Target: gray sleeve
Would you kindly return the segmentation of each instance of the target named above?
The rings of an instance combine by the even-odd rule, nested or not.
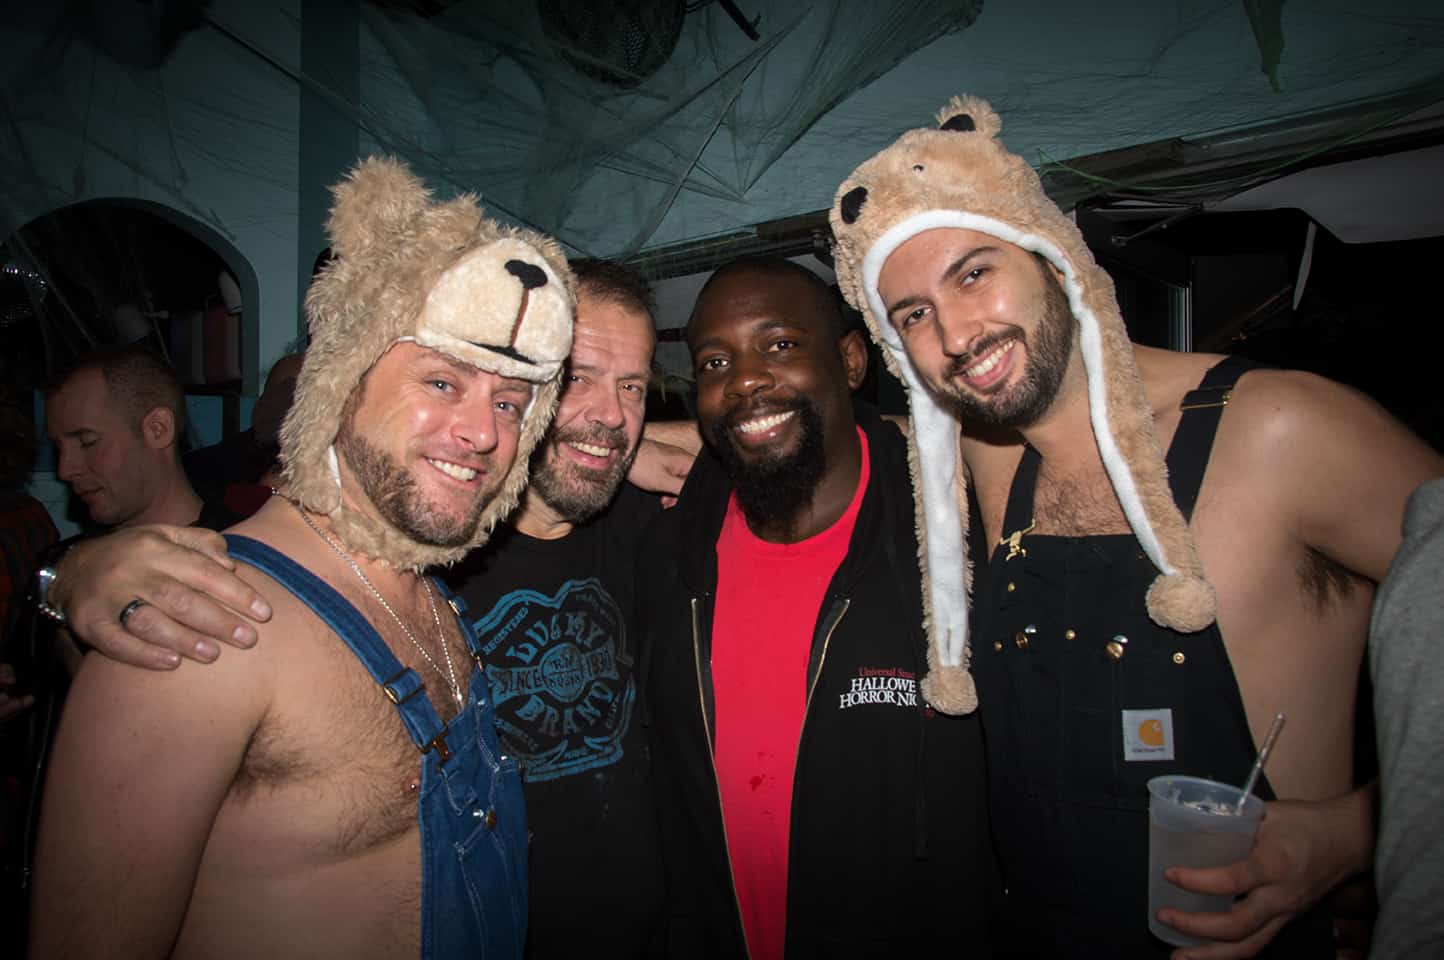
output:
[[[1404,540],[1378,593],[1369,637],[1369,656],[1373,677],[1380,774],[1381,808],[1375,867],[1380,908],[1371,957],[1381,959],[1444,956],[1444,761],[1444,636],[1444,482],[1444,478],[1422,485],[1411,498],[1405,515]]]

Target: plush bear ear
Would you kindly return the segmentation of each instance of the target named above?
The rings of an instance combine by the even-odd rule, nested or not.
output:
[[[940,130],[950,132],[978,132],[988,137],[996,137],[1001,129],[1001,120],[985,100],[968,95],[953,98],[936,116]]]
[[[841,217],[845,225],[851,225],[857,220],[868,197],[868,190],[862,186],[857,186],[842,196],[839,205]]]
[[[354,257],[381,242],[388,242],[427,208],[430,192],[403,164],[392,158],[372,157],[358,164],[346,179],[333,188],[334,201],[327,227],[334,252],[340,257]]]

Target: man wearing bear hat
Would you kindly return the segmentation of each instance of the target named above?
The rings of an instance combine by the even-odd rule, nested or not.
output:
[[[1372,790],[1350,790],[1354,699],[1372,592],[1397,546],[1404,502],[1413,487],[1444,469],[1439,458],[1365,398],[1303,373],[1243,371],[1228,359],[1132,346],[1109,282],[1070,219],[1047,198],[1035,173],[996,139],[1002,123],[985,102],[962,97],[941,112],[939,128],[910,131],[841,184],[832,212],[839,282],[910,391],[914,476],[933,661],[925,693],[942,710],[982,709],[998,842],[1010,895],[1014,941],[1023,955],[1146,956],[1167,951],[1148,931],[1151,921],[1219,944],[1188,956],[1251,956],[1347,875],[1367,867],[1372,839]],[[1147,779],[1182,772],[1241,784],[1271,719],[1280,711],[1290,720],[1259,793],[1271,802],[1251,858],[1228,867],[1170,875],[1202,891],[1243,896],[1228,913],[1147,917]],[[1274,945],[1285,956],[1333,955],[1327,920],[1292,924]],[[968,477],[991,555],[977,558],[971,640],[967,586]]]
[[[517,502],[531,453],[555,409],[559,372],[570,347],[574,301],[570,273],[552,241],[486,221],[470,196],[435,204],[419,181],[395,161],[370,160],[338,186],[329,227],[336,256],[306,297],[312,340],[281,435],[283,489],[258,514],[232,529],[227,543],[245,579],[275,604],[256,651],[201,670],[186,664],[175,678],[89,657],[72,688],[45,797],[36,878],[32,951],[37,956],[204,954],[208,956],[521,956],[526,916],[527,834],[517,762],[499,750],[489,687],[474,660],[479,647],[424,570],[453,561],[480,544]]]

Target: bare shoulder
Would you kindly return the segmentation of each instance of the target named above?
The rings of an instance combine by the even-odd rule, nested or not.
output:
[[[1245,498],[1268,506],[1300,544],[1342,564],[1345,568],[1376,581],[1381,578],[1399,541],[1405,501],[1418,484],[1444,473],[1444,459],[1364,393],[1307,372],[1260,369],[1241,378],[1221,421],[1208,481],[1216,497]]]
[[[1421,479],[1444,468],[1444,460],[1367,395],[1351,387],[1306,372],[1282,370],[1257,370],[1244,375],[1235,387],[1221,433],[1230,445],[1267,462],[1301,465],[1318,461],[1349,460],[1371,469],[1383,467]]]

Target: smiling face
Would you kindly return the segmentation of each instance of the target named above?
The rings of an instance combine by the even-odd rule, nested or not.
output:
[[[1030,427],[1049,409],[1075,360],[1073,319],[1065,295],[1052,268],[1023,249],[983,233],[959,229],[940,229],[922,232],[901,244],[884,265],[878,279],[878,293],[915,369],[932,389],[959,402],[964,418],[1011,429]]]
[[[483,512],[503,482],[514,461],[522,423],[533,389],[529,382],[495,375],[407,341],[392,346],[373,366],[347,404],[335,445],[341,461],[343,491],[358,491],[385,520],[416,541],[434,546],[461,546],[472,540]]]
[[[591,294],[584,285],[578,298],[572,349],[566,365],[556,418],[532,459],[531,489],[560,518],[569,523],[582,523],[604,510],[613,500],[635,457],[642,433],[646,394],[654,346],[653,322],[646,313],[612,298]]]
[[[837,308],[822,283],[785,266],[759,267],[747,264],[718,272],[702,291],[687,330],[697,387],[699,430],[726,467],[748,519],[764,524],[783,523],[808,503],[845,445],[857,442],[850,395],[865,374],[866,354],[858,333],[841,334]]]
[[[94,522],[104,525],[125,525],[144,513],[151,503],[147,479],[151,475],[150,462],[156,456],[145,441],[141,424],[128,419],[129,407],[114,400],[101,370],[82,368],[46,399],[46,429],[57,450],[57,474],[85,504]]]

